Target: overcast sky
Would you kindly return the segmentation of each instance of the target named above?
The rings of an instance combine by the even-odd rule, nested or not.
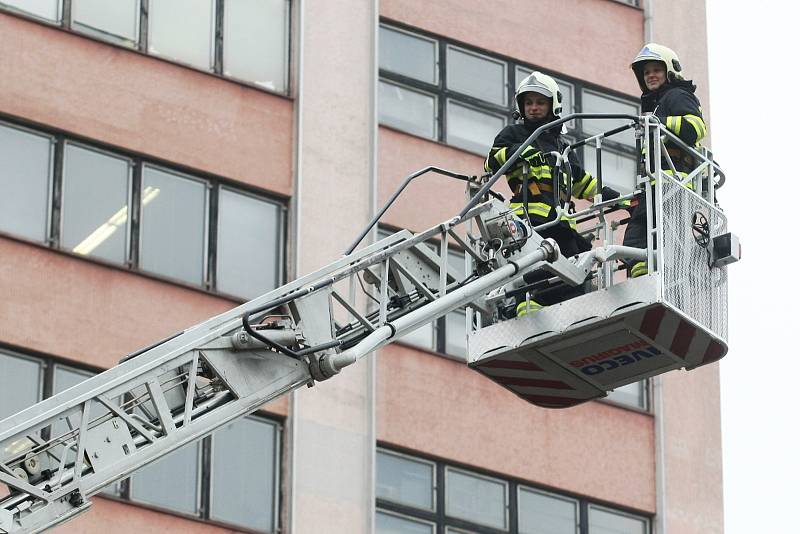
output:
[[[743,2],[728,0],[707,0],[708,12],[711,109],[711,130],[715,158],[726,172],[727,182],[718,197],[729,218],[729,228],[740,237],[743,249],[743,261],[729,266],[729,354],[721,361],[724,477],[726,534],[763,534],[800,532],[795,507],[800,506],[800,413],[800,390],[795,381],[800,369],[800,351],[792,340],[800,331],[800,293],[797,279],[799,248],[794,213],[800,197],[800,169],[796,170],[798,144],[790,142],[796,123],[798,63],[796,47],[800,9],[794,0]]]

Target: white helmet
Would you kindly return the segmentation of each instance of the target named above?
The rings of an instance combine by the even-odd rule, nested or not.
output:
[[[555,80],[551,77],[538,71],[535,71],[520,82],[515,94],[515,113],[518,117],[524,115],[524,108],[523,97],[524,93],[532,92],[543,95],[552,99],[551,111],[555,117],[560,117],[562,109],[562,95]]]
[[[677,80],[683,80],[682,69],[678,56],[673,50],[665,46],[654,43],[647,43],[641,50],[632,62],[631,67],[634,72],[642,92],[647,92],[643,75],[644,65],[648,62],[654,61],[662,63],[666,70],[668,83]]]

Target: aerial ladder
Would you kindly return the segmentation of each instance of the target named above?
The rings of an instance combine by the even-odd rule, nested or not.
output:
[[[650,116],[573,114],[538,128],[495,175],[474,178],[430,166],[409,176],[343,257],[310,274],[128,356],[116,366],[0,422],[0,533],[38,532],[67,521],[90,508],[90,497],[140,468],[291,391],[329,379],[381,347],[454,310],[466,308],[468,365],[528,402],[547,408],[564,408],[605,396],[612,389],[675,369],[691,369],[720,359],[727,351],[727,265],[739,258],[738,240],[727,229],[727,219],[716,203],[715,190],[724,183],[724,175],[707,150],[687,146]],[[603,202],[599,195],[591,205],[573,214],[598,244],[592,250],[570,259],[562,256],[555,241],[543,239],[529,221],[516,216],[492,186],[515,163],[521,152],[543,132],[574,119],[623,120],[624,125],[573,144],[550,155],[568,179],[554,187],[555,200],[571,189],[569,152],[585,146],[595,146],[601,191],[602,140],[631,129],[645,161],[627,198],[642,190],[648,209],[648,248],[636,249],[615,244],[619,221],[610,216],[620,199]],[[410,182],[429,171],[466,181],[469,201],[458,215],[415,235],[406,229],[356,250],[358,245]],[[583,295],[523,317],[510,317],[506,312],[520,296],[536,289],[525,282],[522,275],[544,268],[552,275],[544,284],[582,285],[588,290]],[[665,146],[668,141],[693,155],[697,167],[685,176],[676,172]],[[626,280],[616,266],[620,259],[646,260],[650,268],[647,276]],[[447,262],[450,242],[463,249],[470,267],[462,277]]]

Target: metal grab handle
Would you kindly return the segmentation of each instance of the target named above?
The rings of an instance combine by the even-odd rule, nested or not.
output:
[[[429,172],[433,172],[439,174],[460,180],[469,182],[476,177],[469,176],[433,166],[429,166],[413,173],[407,176],[392,196],[377,213],[345,252],[345,255],[352,253],[358,245],[396,200],[407,186],[412,180]],[[497,193],[492,192],[489,194],[498,195]]]

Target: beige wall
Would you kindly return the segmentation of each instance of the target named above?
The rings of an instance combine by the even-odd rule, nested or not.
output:
[[[19,50],[14,53],[0,53],[0,112],[61,129],[66,132],[239,181],[286,195],[291,193],[292,101],[180,66],[9,15],[0,13],[0,50]]]
[[[358,0],[343,0],[335,2],[307,2],[299,0],[299,23],[302,27],[297,57],[298,72],[297,117],[297,184],[294,199],[297,233],[297,275],[309,273],[339,258],[371,217],[376,178],[374,168],[376,125],[374,110],[376,75],[373,59],[376,52],[376,3]],[[293,396],[290,424],[293,475],[290,531],[299,534],[323,532],[349,534],[372,532],[374,494],[373,490],[374,418],[374,362],[368,358],[345,370],[333,380],[317,384],[314,388],[298,390]]]

